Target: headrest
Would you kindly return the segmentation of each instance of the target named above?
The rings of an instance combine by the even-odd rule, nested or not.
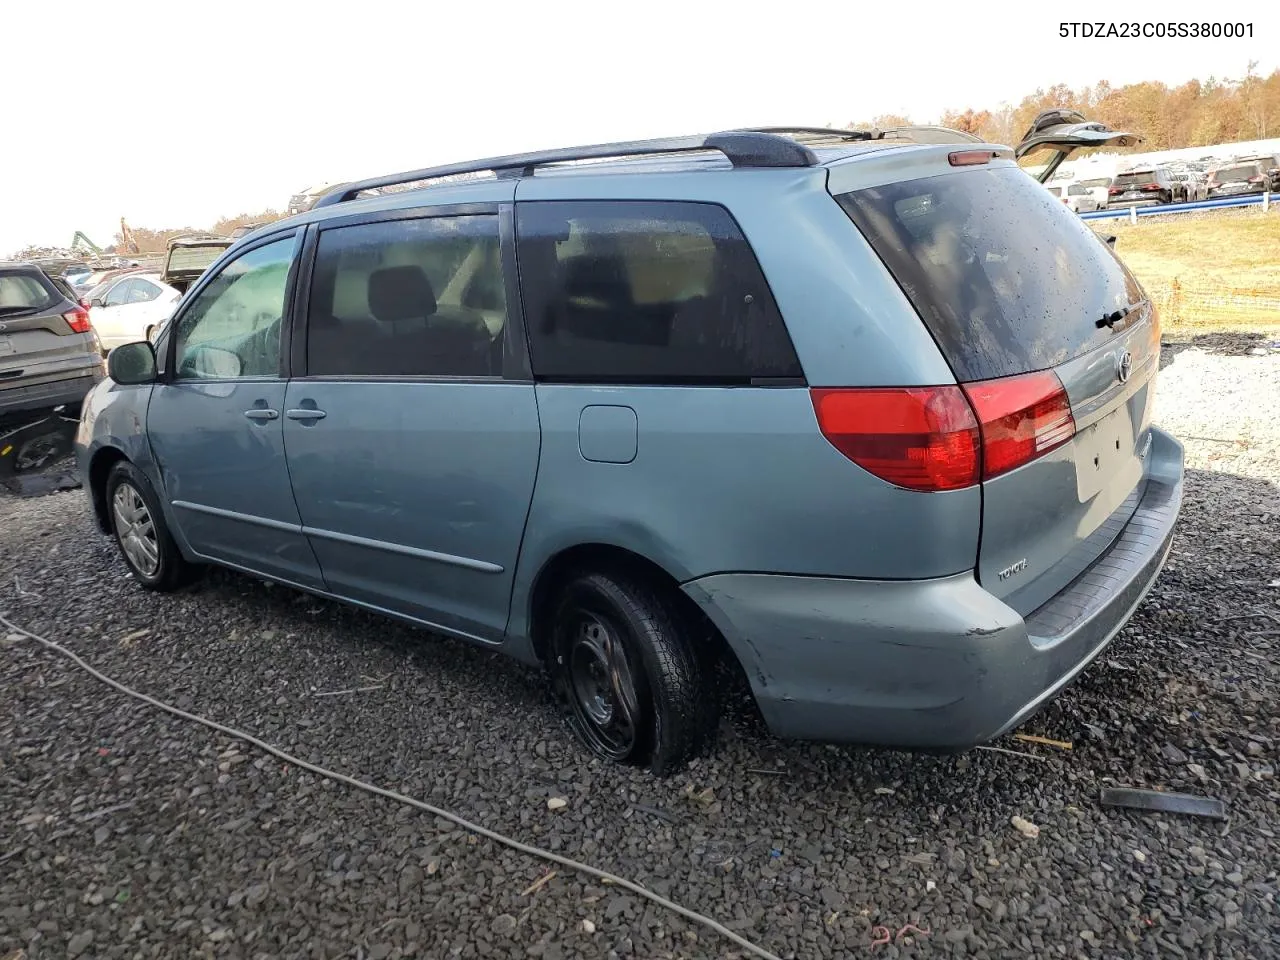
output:
[[[380,322],[393,323],[410,319],[426,318],[434,314],[437,308],[436,299],[429,280],[421,268],[414,265],[403,265],[378,269],[370,274],[368,282],[368,300],[370,312]]]

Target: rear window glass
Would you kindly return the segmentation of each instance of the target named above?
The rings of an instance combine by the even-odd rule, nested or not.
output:
[[[879,186],[844,194],[837,199],[885,263],[924,320],[960,381],[976,381],[1053,367],[1090,350],[1112,334],[1096,323],[1105,315],[1143,299],[1140,287],[1113,253],[1077,216],[1016,167],[993,167]]]
[[[55,290],[40,278],[30,273],[0,273],[0,317],[34,313],[54,306],[59,298]]]
[[[227,244],[213,246],[176,246],[170,251],[167,267],[167,271],[197,271],[201,272],[209,266],[227,249]]]
[[[1113,181],[1113,185],[1118,187],[1133,186],[1139,186],[1154,182],[1158,179],[1153,171],[1142,171],[1122,174],[1118,175]]]
[[[1216,172],[1215,179],[1219,182],[1246,181],[1251,178],[1259,175],[1260,171],[1256,165],[1238,165],[1223,169]]]
[[[759,264],[734,220],[722,207],[706,203],[629,201],[527,202],[518,205],[518,252],[534,376],[574,381],[701,384],[749,383],[756,379],[801,378],[800,364]]]

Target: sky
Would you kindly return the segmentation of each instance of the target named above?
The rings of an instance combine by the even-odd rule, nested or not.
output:
[[[894,112],[927,123],[949,108],[992,108],[1058,82],[1078,87],[1105,79],[1115,86],[1152,79],[1175,85],[1193,78],[1240,78],[1252,60],[1263,75],[1280,66],[1280,4],[1230,4],[1234,19],[1253,23],[1253,39],[1063,39],[1059,21],[1115,21],[1122,5],[1111,3],[822,4],[570,0],[439,4],[363,1],[332,6],[279,0],[225,0],[196,4],[152,0],[31,2],[12,0],[4,14],[5,51],[0,70],[6,113],[28,106],[40,119],[0,126],[0,255],[30,244],[66,246],[77,229],[106,247],[124,216],[133,227],[207,227],[221,216],[284,207],[290,195],[317,182],[346,180],[453,161],[550,147],[768,125],[838,125]],[[1217,6],[1200,1],[1143,5],[1164,22],[1217,19]]]

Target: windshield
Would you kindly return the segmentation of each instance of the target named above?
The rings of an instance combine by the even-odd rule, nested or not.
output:
[[[1004,166],[942,175],[859,190],[836,198],[893,274],[931,331],[959,380],[975,381],[1055,367],[1101,344],[1111,332],[1097,323],[1103,316],[1144,299],[1140,287],[1111,250],[1073,213],[1015,167]]]

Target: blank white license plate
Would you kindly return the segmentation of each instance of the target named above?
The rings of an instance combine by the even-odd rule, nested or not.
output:
[[[1075,449],[1078,492],[1082,503],[1092,498],[1134,457],[1134,429],[1126,403],[1077,435]]]
[[[0,336],[0,355],[5,355],[14,353],[15,349],[12,344],[12,338],[5,336]]]

